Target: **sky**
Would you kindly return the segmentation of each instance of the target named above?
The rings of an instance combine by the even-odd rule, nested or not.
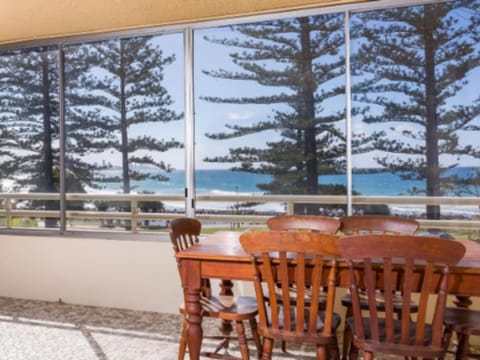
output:
[[[204,39],[205,35],[218,38],[238,36],[227,27],[197,30],[194,34],[194,57],[195,121],[195,161],[197,169],[229,168],[230,164],[209,163],[202,161],[206,156],[225,155],[231,147],[252,145],[258,147],[265,146],[266,141],[279,138],[277,134],[271,131],[228,140],[211,140],[205,137],[205,133],[220,132],[224,130],[226,123],[245,126],[271,117],[274,110],[278,110],[279,106],[216,104],[200,99],[204,95],[225,97],[276,93],[278,89],[263,87],[251,81],[229,80],[216,79],[202,73],[202,70],[212,70],[219,69],[236,70],[229,57],[229,53],[236,49],[212,43]],[[175,102],[173,108],[179,112],[183,112],[184,100],[184,90],[183,33],[160,35],[154,39],[167,55],[175,53],[176,61],[165,70],[165,85]],[[184,121],[177,122],[142,125],[132,129],[131,135],[154,134],[160,138],[168,138],[184,139]],[[480,68],[469,73],[470,84],[459,93],[459,98],[468,103],[479,96],[474,80],[480,78]],[[182,169],[185,163],[183,150],[171,150],[161,156],[177,169]],[[354,167],[378,167],[372,160],[372,153],[354,156]],[[392,126],[378,125],[374,126],[363,123],[357,118],[353,118],[353,130],[368,132]],[[459,140],[468,143],[478,144],[476,138],[477,134],[464,132]],[[120,165],[120,158],[111,152],[105,156],[115,165]],[[462,165],[479,166],[478,159],[462,159]],[[344,107],[344,97],[343,97],[331,106]],[[457,160],[445,155],[442,160],[445,164]],[[345,126],[345,121],[338,125]]]

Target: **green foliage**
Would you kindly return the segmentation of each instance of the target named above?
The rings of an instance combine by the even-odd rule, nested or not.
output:
[[[6,178],[14,178],[19,188],[29,187],[34,192],[54,192],[53,169],[59,165],[59,157],[58,148],[53,145],[59,141],[58,110],[58,75],[55,52],[51,49],[44,47],[34,49],[13,51],[0,56],[0,65],[2,80],[0,84],[1,103],[0,116],[2,140],[1,148],[4,155],[1,165],[2,176]]]
[[[118,39],[86,45],[90,50],[82,61],[88,61],[95,70],[82,74],[82,82],[84,89],[90,93],[87,101],[79,101],[73,123],[81,124],[87,117],[99,134],[89,145],[91,149],[97,148],[99,152],[107,149],[114,153],[120,153],[122,161],[122,176],[95,179],[102,182],[122,182],[123,193],[130,193],[132,188],[131,181],[139,181],[147,179],[162,181],[168,180],[168,176],[139,170],[141,165],[167,173],[172,170],[170,164],[157,160],[154,155],[175,148],[181,148],[182,144],[174,139],[158,139],[150,135],[133,135],[133,128],[140,124],[181,120],[182,116],[169,109],[173,101],[163,85],[163,73],[168,65],[175,61],[174,56],[165,56],[160,48],[153,44],[151,37],[136,37],[138,38]],[[86,108],[80,105],[89,105]]]
[[[38,227],[38,222],[36,219],[30,218],[13,218],[12,221],[12,227],[30,227],[28,228],[34,227]]]
[[[240,38],[206,39],[221,45],[238,48],[240,52],[232,52],[230,56],[233,62],[241,71],[216,70],[203,72],[213,77],[228,80],[248,80],[277,90],[274,94],[233,97],[203,96],[203,100],[215,103],[244,104],[278,104],[278,110],[274,111],[271,117],[246,126],[237,124],[226,124],[226,131],[206,134],[210,139],[227,140],[262,132],[271,139],[264,148],[254,147],[242,147],[230,148],[228,154],[204,159],[205,161],[231,163],[233,170],[273,175],[273,182],[256,185],[264,192],[274,194],[319,194],[322,190],[318,182],[319,175],[338,173],[345,170],[345,138],[340,123],[345,117],[344,109],[334,112],[324,111],[328,104],[344,94],[345,61],[342,49],[344,45],[343,24],[343,14],[323,15],[234,26],[233,30],[240,34]],[[277,136],[270,137],[272,130]],[[367,139],[358,142],[364,144]]]
[[[59,148],[60,138],[58,86],[58,50],[47,47],[39,47],[30,49],[10,51],[2,54],[0,58],[0,130],[1,136],[0,151],[3,156],[0,165],[2,177],[15,180],[15,190],[28,190],[32,192],[58,192],[59,182],[60,152]],[[66,155],[67,172],[77,179],[82,188],[85,184],[92,185],[92,175],[97,166],[85,162],[82,158],[88,151],[82,142],[75,140]],[[78,75],[86,68],[85,64],[72,61],[67,63],[65,69],[72,77],[71,85],[66,91],[66,97],[81,98],[78,88],[80,85]],[[86,122],[82,127],[70,129],[69,134],[70,139],[90,138],[94,135]],[[58,209],[58,201],[38,201],[33,203],[34,207],[50,210]],[[56,226],[56,219],[46,219],[46,227]],[[75,159],[70,156],[73,154],[79,154]]]
[[[165,207],[162,201],[139,201],[138,203],[138,207],[141,212],[150,212],[154,213],[159,212],[165,212]],[[154,194],[153,192],[147,191],[143,191],[139,193],[142,194]]]
[[[147,174],[133,169],[131,165],[146,165],[169,172],[171,168],[168,164],[155,160],[151,154],[183,146],[175,139],[159,140],[149,136],[132,137],[127,134],[132,126],[143,123],[179,120],[181,116],[167,109],[172,101],[162,85],[164,67],[174,61],[174,57],[164,57],[159,49],[150,43],[150,38],[141,38],[116,40],[90,45],[67,47],[65,51],[64,71],[65,75],[66,183],[66,192],[84,192],[85,186],[96,187],[98,181],[123,181],[124,192],[130,192],[130,181],[148,179],[165,180],[166,176]],[[58,49],[38,46],[38,48],[5,52],[0,55],[0,151],[0,176],[15,179],[16,190],[25,189],[34,192],[59,192],[60,142],[58,68]],[[98,171],[109,167],[109,163],[92,164],[84,160],[87,155],[109,150],[122,152],[123,161],[123,173],[121,178],[97,178]],[[56,211],[59,207],[58,201],[34,201],[33,207]],[[68,202],[68,209],[83,209],[83,202]],[[57,219],[46,219],[46,226],[56,226]],[[110,76],[99,75],[99,69],[107,72]],[[138,150],[145,150],[145,155],[139,154]]]

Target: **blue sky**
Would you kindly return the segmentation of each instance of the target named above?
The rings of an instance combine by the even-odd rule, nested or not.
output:
[[[234,139],[220,141],[207,139],[203,134],[223,131],[225,123],[244,125],[252,124],[272,116],[272,109],[278,109],[278,105],[249,105],[215,104],[199,99],[199,97],[207,95],[224,97],[233,96],[268,94],[278,92],[278,89],[263,87],[251,81],[229,80],[216,79],[201,73],[202,69],[208,70],[223,69],[233,70],[234,66],[229,57],[229,53],[235,49],[209,42],[203,39],[204,35],[220,38],[235,36],[228,27],[199,30],[195,32],[194,54],[195,64],[195,95],[196,165],[198,169],[219,168],[228,168],[230,164],[206,163],[201,160],[207,156],[223,155],[227,154],[230,147],[244,146],[249,145],[260,147],[265,146],[265,142],[279,137],[272,131],[261,133]],[[175,102],[172,108],[182,113],[184,93],[183,33],[160,35],[155,40],[167,55],[175,54],[177,60],[165,70],[165,85]],[[132,130],[132,134],[153,134],[161,138],[173,138],[184,140],[184,124],[182,120],[177,122],[149,124],[146,128],[143,124]],[[479,96],[474,79],[480,78],[480,68],[470,72],[470,84],[459,93],[459,98],[468,103]],[[183,150],[171,150],[159,156],[172,164],[175,169],[182,169],[184,165],[184,155]],[[354,157],[354,167],[369,167],[375,165],[372,161],[372,153]],[[383,129],[385,125],[370,126],[354,118],[353,129],[357,131],[364,131],[369,132],[373,129]],[[460,140],[466,143],[478,144],[475,133],[463,133]],[[478,159],[462,159],[463,165],[476,166],[480,165]],[[115,164],[120,164],[120,158],[113,154],[107,154],[108,160]],[[447,163],[457,160],[444,155],[442,162]],[[332,106],[343,106],[344,99],[336,101]],[[339,126],[345,126],[343,121]]]

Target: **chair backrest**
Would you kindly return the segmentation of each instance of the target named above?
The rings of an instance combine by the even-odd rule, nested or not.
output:
[[[337,247],[341,258],[347,259],[351,281],[350,289],[352,296],[355,336],[362,340],[369,340],[390,351],[395,348],[401,355],[409,346],[441,348],[443,313],[446,306],[448,267],[456,264],[464,256],[465,248],[460,242],[433,237],[402,235],[357,235],[338,238]],[[367,321],[362,321],[361,296],[359,289],[365,289],[369,304]],[[410,316],[412,293],[418,293],[418,314]],[[376,290],[382,290],[386,310],[379,310],[376,304]],[[434,294],[438,294],[432,317],[427,317],[427,308]],[[394,314],[394,302],[403,304],[399,321]],[[416,319],[416,325],[412,325],[412,318]],[[400,290],[400,294],[394,294],[395,290]]]
[[[371,234],[375,233],[380,234],[398,234],[413,235],[419,227],[419,224],[416,220],[404,217],[396,216],[372,215],[354,215],[352,216],[345,216],[340,218],[342,232],[346,235],[365,234]]]
[[[335,292],[336,236],[329,234],[306,232],[271,231],[247,232],[241,235],[240,242],[246,252],[250,255],[255,271],[255,287],[259,311],[259,334],[273,338],[298,342],[314,342],[319,336],[330,337],[335,336],[332,320]],[[324,325],[322,332],[317,334],[320,290],[324,286],[328,286]],[[293,298],[290,290],[290,286],[296,286],[297,290]],[[281,298],[277,299],[277,285],[281,290]],[[267,296],[270,300],[268,306],[264,300]],[[309,307],[305,302],[307,295]],[[262,286],[263,281],[267,286]]]
[[[311,215],[281,215],[279,216],[271,217],[266,222],[269,229],[277,231],[286,230],[302,230],[313,231],[331,234],[335,234],[340,227],[340,221],[337,219],[332,217]]]
[[[171,221],[169,227],[170,238],[175,254],[188,248],[194,244],[198,243],[201,230],[201,224],[198,220],[191,218],[178,218]]]
[[[178,218],[171,221],[169,225],[169,229],[170,239],[175,253],[180,252],[199,242],[199,236],[201,232],[201,224],[198,220],[191,218]],[[211,295],[211,285],[209,279],[202,279],[202,296],[209,298]]]

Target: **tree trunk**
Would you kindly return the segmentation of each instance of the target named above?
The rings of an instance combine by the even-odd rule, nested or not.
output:
[[[435,18],[430,6],[424,5],[424,30],[425,52],[425,78],[426,100],[426,196],[440,196],[440,174],[438,144],[438,134],[436,94],[435,57],[435,52],[433,34],[433,22]],[[440,219],[440,206],[436,205],[427,205],[426,211],[427,219]]]
[[[306,193],[316,195],[318,192],[318,166],[316,136],[315,111],[315,102],[314,98],[315,88],[315,84],[312,66],[312,55],[310,47],[311,46],[309,18],[300,18],[301,32],[301,51],[302,55],[301,64],[303,77],[301,95],[302,93],[304,104],[303,119],[300,120],[304,122],[305,150],[306,184]]]

